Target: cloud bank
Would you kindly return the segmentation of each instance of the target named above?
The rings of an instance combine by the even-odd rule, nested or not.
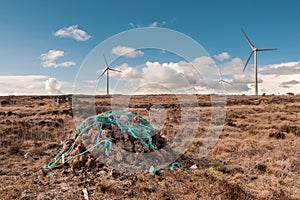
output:
[[[45,89],[45,81],[49,78],[48,76],[40,75],[29,75],[23,76],[19,75],[21,76],[0,76],[0,84],[1,88],[0,95],[14,95],[35,94],[45,94],[47,93]]]
[[[123,72],[121,73],[110,71],[110,77],[111,89],[112,93],[128,94],[132,93],[137,94],[164,93],[195,93],[204,94],[211,93],[240,94],[254,95],[254,81],[253,64],[248,66],[244,72],[242,72],[244,61],[239,58],[232,58],[229,54],[230,58],[226,59],[217,66],[211,58],[206,56],[197,57],[190,63],[185,61],[171,62],[145,61],[145,64],[131,65],[128,63],[123,63],[113,67]],[[288,62],[264,66],[258,66],[259,70],[258,76],[259,80],[259,94],[265,93],[268,94],[284,94],[291,92],[298,94],[300,93],[300,79],[299,62]],[[62,92],[62,87],[65,91],[72,92],[71,83],[59,81],[56,78],[42,75],[29,75],[27,76],[0,76],[1,95],[22,94],[58,94]],[[105,94],[105,79],[96,80],[94,79],[84,83],[81,87],[83,92],[88,90],[84,88],[90,86],[90,91],[95,91],[95,85],[99,85],[99,94]],[[63,52],[56,52],[54,51],[44,56],[43,60],[56,63],[53,67],[58,65],[57,58],[63,56]],[[220,83],[220,78],[217,67],[221,69],[223,77],[221,78],[232,84]],[[102,80],[104,84],[99,84]],[[129,63],[131,60],[126,59]],[[224,87],[224,91],[220,90]]]
[[[143,85],[143,87],[139,89],[139,93],[143,92],[143,88],[145,93],[149,93],[150,90],[148,86],[151,85],[151,89],[155,85],[160,88],[164,88],[164,94],[167,88],[171,91],[176,92],[174,91],[183,93],[187,89],[193,86],[201,90],[205,88],[207,83],[202,79],[201,74],[202,72],[206,72],[208,74],[217,74],[217,70],[214,65],[213,61],[208,57],[203,56],[195,59],[190,63],[185,61],[164,63],[147,61],[144,65],[137,67],[131,66],[127,63],[122,63],[124,64],[114,67],[123,72],[121,73],[111,72],[109,75],[119,81],[119,85],[123,91],[133,91],[138,87]],[[155,89],[155,93],[159,92],[159,89]]]
[[[196,89],[198,93],[217,93],[221,92],[227,94],[241,94],[254,95],[254,79],[253,64],[248,66],[243,73],[244,61],[240,58],[232,58],[226,51],[215,56],[215,58],[220,60],[220,64],[217,67],[211,58],[206,56],[197,57],[190,63],[184,61],[164,63],[147,61],[144,65],[134,66],[130,66],[127,62],[115,67],[123,73],[111,73],[111,77],[112,77],[119,82],[117,88],[120,87],[118,93],[122,93],[122,91],[126,91],[125,85],[127,86],[127,90],[134,90],[133,88],[144,85],[144,90],[145,94],[150,92],[153,85],[150,88],[145,86],[154,83],[169,89],[174,92],[181,92],[185,93]],[[258,78],[259,86],[259,93],[276,94],[285,94],[289,92],[299,93],[300,89],[300,62],[287,62],[266,66],[259,66]],[[219,82],[220,78],[217,68],[221,69],[223,77],[221,78],[232,84],[222,83]],[[220,84],[222,84],[223,91],[220,91]],[[155,93],[159,93],[159,89],[155,89]],[[139,92],[144,92],[140,88]]]

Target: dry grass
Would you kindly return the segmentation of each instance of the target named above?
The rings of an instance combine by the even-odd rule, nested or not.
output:
[[[98,168],[74,170],[67,166],[51,171],[47,170],[41,171],[40,167],[53,158],[61,146],[60,141],[65,139],[72,131],[74,127],[70,102],[57,105],[53,104],[51,97],[1,97],[0,116],[0,187],[1,199],[83,199],[82,189],[87,187],[90,199],[238,199],[300,199],[300,149],[300,96],[274,96],[250,97],[244,96],[227,99],[227,107],[226,120],[219,141],[205,158],[199,158],[198,153],[210,124],[211,120],[210,96],[198,96],[200,106],[187,108],[194,112],[196,108],[200,110],[201,116],[197,134],[189,148],[178,160],[183,166],[182,170],[177,168],[171,172],[167,167],[157,175],[146,173],[127,174],[121,171],[113,173],[110,168],[103,166]],[[176,96],[160,95],[130,97],[130,110],[150,120],[149,109],[153,104],[159,104],[166,108],[166,119],[161,134],[169,141],[173,140],[180,123],[181,113]],[[109,110],[110,99],[105,97],[99,97],[96,102],[98,112]],[[23,158],[26,152],[30,153],[33,159]],[[198,165],[198,169],[189,169],[194,164]]]

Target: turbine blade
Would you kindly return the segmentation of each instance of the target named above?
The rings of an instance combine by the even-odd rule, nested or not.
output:
[[[220,80],[219,82],[223,82],[231,85],[233,84],[229,82],[224,80]]]
[[[107,68],[100,74],[102,75],[99,75],[97,79],[98,79],[102,76],[103,76],[106,71],[109,69]]]
[[[243,33],[249,44],[252,49],[254,48],[254,47],[253,43],[252,43],[243,29],[241,27],[241,30]]]
[[[120,72],[122,71],[118,70],[112,68],[108,68],[108,70],[119,72]]]
[[[277,50],[277,48],[259,48],[261,49],[257,49],[257,51],[264,51]]]
[[[109,68],[109,66],[106,59],[105,55],[103,54],[104,59],[106,64],[106,67]]]
[[[250,58],[251,58],[254,52],[255,51],[251,51],[251,52],[244,67],[243,69],[243,73],[245,71],[246,67],[249,62]]]
[[[220,68],[218,68],[219,73],[220,77],[222,77],[222,73]]]

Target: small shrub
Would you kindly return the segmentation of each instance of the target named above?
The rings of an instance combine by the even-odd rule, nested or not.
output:
[[[256,169],[260,171],[261,172],[266,172],[267,170],[267,166],[264,164],[257,164],[256,167]]]
[[[274,131],[269,133],[269,137],[273,137],[277,139],[285,139],[286,138],[286,134],[284,132],[278,131]]]
[[[281,127],[281,131],[288,133],[290,133],[296,130],[297,128],[298,127],[288,125],[284,125]]]
[[[96,188],[96,192],[102,192],[103,193],[108,191],[114,186],[112,184],[106,183],[102,182],[104,183],[99,183]]]
[[[278,182],[280,185],[285,185],[286,183],[283,179],[279,179]]]
[[[257,135],[259,132],[256,130],[252,129],[248,131],[250,132],[249,133],[252,135]]]
[[[235,122],[231,119],[229,119],[226,123],[226,125],[234,127],[236,126]]]
[[[281,131],[288,133],[293,133],[297,136],[300,136],[300,128],[298,126],[284,125],[281,127]]]
[[[22,153],[20,146],[16,145],[13,145],[15,146],[11,146],[8,150],[8,153],[11,155],[21,155]]]
[[[220,167],[222,163],[221,162],[217,157],[215,160],[214,158],[213,165],[215,167]]]

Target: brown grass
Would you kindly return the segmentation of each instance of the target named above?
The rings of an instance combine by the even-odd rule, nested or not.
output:
[[[1,199],[83,199],[82,189],[87,188],[90,199],[237,199],[300,199],[300,166],[299,162],[300,158],[300,96],[272,96],[250,97],[244,96],[227,99],[226,119],[221,136],[217,143],[205,158],[199,158],[198,153],[210,124],[211,120],[210,97],[198,95],[199,107],[190,107],[190,111],[200,110],[201,116],[197,134],[189,148],[177,161],[181,162],[184,168],[172,171],[167,167],[161,170],[157,175],[141,172],[132,174],[119,171],[114,172],[109,168],[103,165],[90,169],[73,169],[67,165],[59,169],[41,171],[40,167],[52,159],[61,147],[60,143],[71,133],[75,126],[72,117],[70,102],[57,105],[53,104],[52,97],[0,97],[1,104],[0,109],[0,186]],[[154,104],[160,104],[167,108],[167,119],[160,134],[169,141],[173,139],[180,123],[181,114],[176,96],[172,95],[131,96],[130,103],[130,110],[149,120],[149,107]],[[96,99],[97,111],[102,112],[110,109],[110,99],[106,97],[100,97]],[[28,151],[33,159],[26,159],[23,155]],[[189,169],[194,164],[198,165],[198,169]]]

